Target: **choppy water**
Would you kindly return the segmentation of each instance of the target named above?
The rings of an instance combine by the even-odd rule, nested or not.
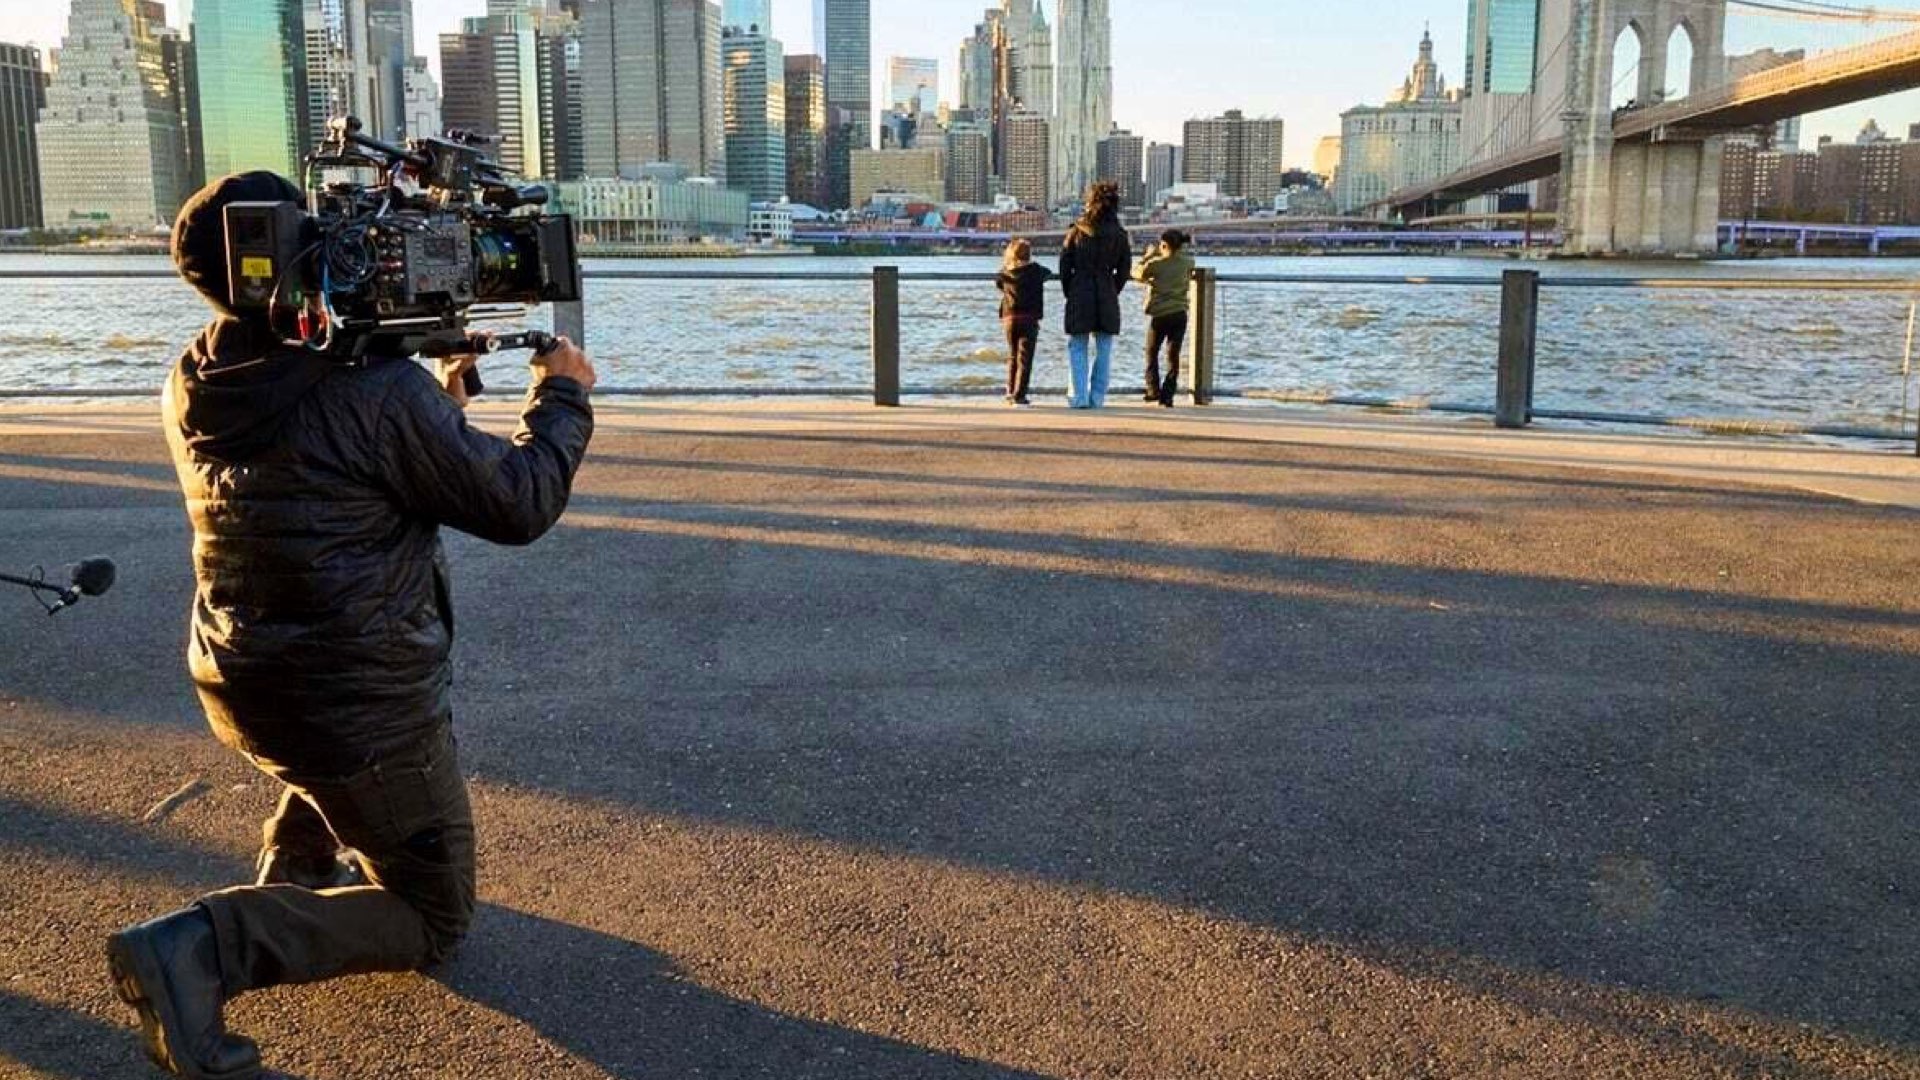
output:
[[[1902,369],[1910,298],[1882,293],[1546,289],[1542,306],[1537,404],[1541,407],[1892,427],[1902,422]],[[1496,290],[1335,285],[1222,285],[1218,380],[1223,388],[1491,404],[1499,297]],[[588,341],[605,384],[624,387],[831,388],[868,385],[867,296],[861,283],[601,281],[588,283]],[[167,364],[206,316],[204,306],[173,281],[0,280],[0,388],[155,388]],[[994,292],[989,285],[908,282],[903,287],[904,383],[969,391],[999,386],[1004,359]],[[1899,261],[1820,260],[1738,264],[1539,264],[1547,277],[1647,273],[1667,278],[1912,276],[1920,289],[1920,267]],[[1223,273],[1302,273],[1332,275],[1495,275],[1505,264],[1487,259],[1322,257],[1204,259]],[[593,267],[863,272],[873,260],[796,258],[657,263],[609,260]],[[164,259],[0,255],[0,269],[165,267]],[[990,257],[901,260],[905,271],[991,272]],[[1133,384],[1144,320],[1130,318],[1117,363],[1117,385]],[[1064,346],[1056,333],[1043,337],[1039,383],[1063,384]]]

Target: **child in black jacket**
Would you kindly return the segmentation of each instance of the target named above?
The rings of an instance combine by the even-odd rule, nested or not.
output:
[[[1045,286],[1055,275],[1051,270],[1032,261],[1031,245],[1026,239],[1016,239],[1007,247],[1003,268],[996,279],[1002,296],[1000,313],[1006,331],[1009,351],[1007,401],[1009,405],[1026,406],[1030,404],[1028,396],[1040,325],[1045,315]]]

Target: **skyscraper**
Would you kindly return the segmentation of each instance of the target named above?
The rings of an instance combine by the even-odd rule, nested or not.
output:
[[[191,35],[195,46],[201,149],[205,174],[215,177],[262,168],[295,177],[306,146],[306,93],[301,0],[195,0]]]
[[[412,0],[366,0],[366,26],[370,89],[368,114],[361,117],[368,131],[383,139],[396,139],[403,135],[406,127],[405,106],[406,71],[413,54],[413,25]]]
[[[405,73],[404,94],[405,137],[409,139],[436,137],[444,132],[439,88],[424,57],[413,56]]]
[[[1002,0],[1001,31],[1000,92],[1013,103],[1005,112],[1022,109],[1051,118],[1055,108],[1052,32],[1044,16],[1042,0]]]
[[[758,29],[763,36],[772,37],[771,0],[723,0],[723,28]]]
[[[581,0],[584,113],[587,175],[597,178],[636,177],[646,165],[671,161],[693,176],[724,180],[726,175],[721,52],[721,8],[710,0]]]
[[[303,0],[302,12],[307,101],[308,146],[317,145],[326,139],[330,120],[352,115],[366,121],[375,120],[373,63],[368,39],[367,0]]]
[[[1469,0],[1467,66],[1467,94],[1524,94],[1534,90],[1540,38],[1540,0]]]
[[[1567,32],[1572,4],[1539,0],[1468,0],[1465,78],[1460,88],[1463,101],[1461,124],[1462,161],[1494,156],[1538,139],[1557,137],[1564,131],[1562,112],[1567,64],[1566,49],[1542,51],[1542,43],[1563,40]],[[1514,188],[1505,196],[1493,196],[1471,203],[1489,208],[1527,202],[1541,185],[1537,183]]]
[[[1055,202],[1076,199],[1087,189],[1097,170],[1097,144],[1112,128],[1111,23],[1108,0],[1058,0],[1058,52],[1053,161]]]
[[[1036,112],[1022,110],[1012,114],[1006,121],[1007,135],[1005,149],[1004,177],[1006,193],[1019,201],[1024,208],[1043,209],[1049,204],[1050,182],[1053,172],[1051,158],[1053,139],[1050,123],[1046,117]]]
[[[1112,182],[1118,186],[1121,194],[1121,205],[1126,208],[1139,209],[1148,205],[1143,174],[1145,140],[1127,131],[1115,129],[1097,146],[1097,179]]]
[[[787,196],[785,66],[781,43],[760,33],[733,26],[723,34],[725,140],[729,186],[747,192],[754,202],[776,202]]]
[[[39,113],[45,104],[46,79],[37,48],[0,43],[0,229],[38,228],[42,224],[39,168],[36,134]]]
[[[991,122],[1001,82],[998,67],[1001,56],[999,50],[1003,12],[990,8],[968,38],[962,42],[959,63],[959,107],[974,111],[978,118]]]
[[[979,205],[987,203],[991,197],[991,136],[986,122],[975,119],[970,110],[958,110],[951,116],[944,138],[946,149],[946,196],[947,201]]]
[[[181,124],[182,143],[181,188],[184,197],[198,190],[206,181],[202,153],[196,79],[196,49],[180,30],[165,25],[165,6],[156,0],[141,0],[140,7],[160,44],[164,69],[172,98],[176,102]]]
[[[586,178],[584,128],[583,46],[578,19],[564,11],[546,13],[535,19],[543,161],[549,178],[566,181]]]
[[[818,208],[825,203],[822,169],[824,163],[827,120],[824,60],[816,54],[785,57],[785,115],[787,158],[787,193],[795,201]]]
[[[160,38],[145,9],[134,0],[72,0],[67,31],[37,130],[44,220],[49,227],[85,225],[143,228],[170,224],[185,196],[186,158],[177,91],[168,77]]]
[[[1283,149],[1284,123],[1277,119],[1249,119],[1239,110],[1230,110],[1220,117],[1185,122],[1183,180],[1188,183],[1209,183],[1217,185],[1222,196],[1245,199],[1253,205],[1270,207],[1284,187]]]
[[[939,65],[937,60],[895,56],[889,59],[887,99],[890,109],[904,111],[914,116],[934,116],[939,110]]]
[[[826,65],[828,127],[826,172],[828,205],[836,210],[851,205],[851,150],[871,148],[873,142],[871,18],[871,0],[814,0],[816,46],[821,50]]]
[[[1146,148],[1146,198],[1149,205],[1157,204],[1163,194],[1181,180],[1183,161],[1182,146],[1175,144],[1163,144],[1155,142]]]
[[[443,95],[442,114],[445,127],[498,136],[497,159],[508,172],[523,177],[547,177],[543,153],[537,32],[530,22],[516,15],[494,15],[464,19],[461,33],[441,35]]]

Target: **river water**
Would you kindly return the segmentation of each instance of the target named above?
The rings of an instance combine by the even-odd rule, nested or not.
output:
[[[1753,276],[1813,278],[1911,277],[1920,290],[1920,265],[1892,260],[1787,260],[1762,263],[1636,264],[1545,263],[1539,346],[1537,407],[1893,428],[1904,423],[1902,374],[1911,296],[1880,293],[1552,288],[1554,277],[1639,276],[1701,280]],[[1220,302],[1218,384],[1225,390],[1356,396],[1491,406],[1499,299],[1496,288],[1393,287],[1337,282],[1309,285],[1222,284]],[[867,294],[859,282],[599,281],[588,281],[588,337],[604,385],[648,389],[703,388],[742,392],[780,388],[827,390],[869,386]],[[203,305],[177,282],[0,279],[0,390],[54,388],[155,389],[169,363],[207,314]],[[1002,384],[1004,351],[991,284],[908,282],[902,284],[903,382],[911,388],[983,392]],[[1493,276],[1510,264],[1486,258],[1396,257],[1202,258],[1224,274]],[[862,273],[879,260],[798,258],[654,262],[603,260],[588,265],[597,268]],[[0,255],[0,270],[165,268],[163,258]],[[1134,293],[1116,367],[1116,386],[1137,385],[1143,325]],[[1035,382],[1054,387],[1065,383],[1056,293]],[[997,263],[988,257],[898,259],[905,272],[991,272]]]

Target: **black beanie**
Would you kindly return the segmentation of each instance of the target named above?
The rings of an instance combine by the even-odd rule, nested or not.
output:
[[[304,193],[288,179],[266,170],[225,176],[209,183],[186,202],[176,220],[172,235],[172,253],[177,273],[222,314],[232,316],[228,273],[224,211],[229,204],[247,202],[304,201]]]

